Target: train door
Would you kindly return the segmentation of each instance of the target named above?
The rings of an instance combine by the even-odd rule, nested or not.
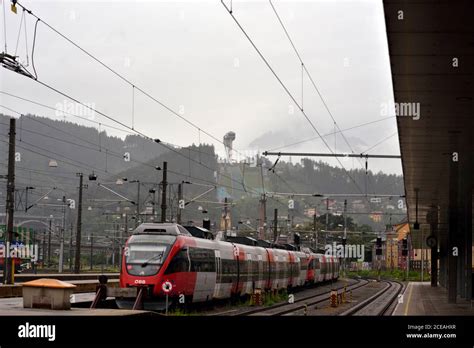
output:
[[[194,290],[193,301],[195,302],[211,300],[214,296],[216,285],[216,274],[215,249],[207,248],[203,247],[189,247],[189,254],[191,261],[191,272],[196,273],[196,281]]]
[[[324,255],[322,256],[321,257],[321,281],[323,281],[327,280],[327,259]]]
[[[267,283],[265,288],[269,290],[273,289],[274,279],[274,268],[273,261],[274,263],[273,251],[270,249],[265,249],[265,250],[267,254],[267,258],[265,273],[267,275],[266,279]]]
[[[321,276],[322,272],[321,267],[321,260],[319,255],[314,255],[314,281],[316,282],[320,282],[321,280]]]
[[[245,277],[246,281],[245,286],[245,290],[244,290],[247,294],[251,294],[253,290],[254,285],[253,280],[253,271],[252,254],[248,253],[246,255],[246,261],[247,265],[246,270],[247,271]]]
[[[215,262],[216,276],[216,280],[214,292],[214,298],[222,298],[223,296],[222,291],[223,293],[222,284],[222,261],[221,259],[220,250],[215,250]]]
[[[257,275],[256,288],[263,289],[265,288],[264,265],[263,258],[261,254],[260,253],[257,257],[257,268],[258,266]]]
[[[334,263],[333,265],[334,259],[331,255],[328,259],[328,280],[330,280],[334,277],[332,277],[334,265]]]

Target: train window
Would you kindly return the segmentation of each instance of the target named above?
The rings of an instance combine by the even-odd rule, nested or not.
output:
[[[164,274],[168,274],[182,272],[189,272],[189,262],[187,250],[185,250],[181,249],[173,258],[167,268]]]
[[[177,227],[180,233],[181,234],[189,236],[191,236],[190,232],[183,227],[179,225],[177,225]]]
[[[237,280],[237,264],[235,260],[231,259],[221,259],[221,267],[222,271],[221,280],[222,283],[232,283],[236,278]]]
[[[130,243],[128,249],[127,259],[126,260],[127,264],[158,264],[158,265],[162,264],[169,248],[165,245],[146,244]]]
[[[298,263],[291,263],[290,266],[290,276],[293,277],[297,277],[299,272],[299,268],[300,268]]]
[[[215,254],[213,249],[195,248],[189,248],[189,254],[191,261],[191,272],[216,272],[215,261]]]
[[[301,258],[300,261],[300,270],[304,270],[311,269],[311,265],[312,264],[308,263],[308,259],[306,258]]]
[[[248,265],[247,261],[241,260],[238,261],[239,267],[239,276],[242,281],[247,281],[248,277]]]
[[[267,261],[262,261],[263,273],[264,280],[265,279],[269,279],[270,275],[269,264]]]

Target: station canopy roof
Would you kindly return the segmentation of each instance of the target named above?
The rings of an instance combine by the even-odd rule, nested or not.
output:
[[[427,224],[427,213],[434,208],[438,211],[440,235],[446,234],[449,196],[449,180],[450,164],[453,159],[453,153],[457,153],[461,162],[468,158],[472,161],[474,146],[473,108],[474,88],[473,84],[474,62],[474,2],[469,0],[428,0],[406,1],[384,0],[384,9],[395,102],[400,106],[397,120],[409,221],[412,225],[416,219],[416,199],[415,188],[419,189],[419,204],[418,221],[422,224]],[[419,119],[414,113],[407,115],[411,104],[412,108],[419,104]],[[460,170],[460,180],[474,173]],[[417,232],[412,236],[416,240],[420,239]]]

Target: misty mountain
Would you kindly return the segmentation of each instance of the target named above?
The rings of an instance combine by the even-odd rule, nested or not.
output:
[[[132,168],[140,162],[145,162],[157,157],[168,150],[162,146],[137,135],[129,134],[123,139],[113,136],[109,136],[106,131],[99,131],[95,128],[78,125],[74,123],[31,115],[26,115],[19,118],[16,123],[16,144],[17,162],[16,162],[18,182],[30,182],[34,176],[36,180],[48,181],[48,176],[73,174],[80,171],[86,174],[94,173],[104,176],[109,176],[124,170]],[[0,115],[0,161],[6,165],[7,161],[8,146],[9,116]],[[6,168],[1,171],[6,173]],[[57,166],[53,166],[55,161]]]

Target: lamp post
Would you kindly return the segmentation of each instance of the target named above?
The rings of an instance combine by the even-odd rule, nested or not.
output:
[[[30,190],[34,190],[35,188],[36,187],[27,186],[25,192],[26,190],[25,199],[25,214],[28,210],[28,191]]]
[[[140,180],[132,180],[128,182],[131,183],[137,183],[137,196],[136,209],[137,213],[136,214],[135,227],[138,227],[140,218],[140,196],[141,184]]]

